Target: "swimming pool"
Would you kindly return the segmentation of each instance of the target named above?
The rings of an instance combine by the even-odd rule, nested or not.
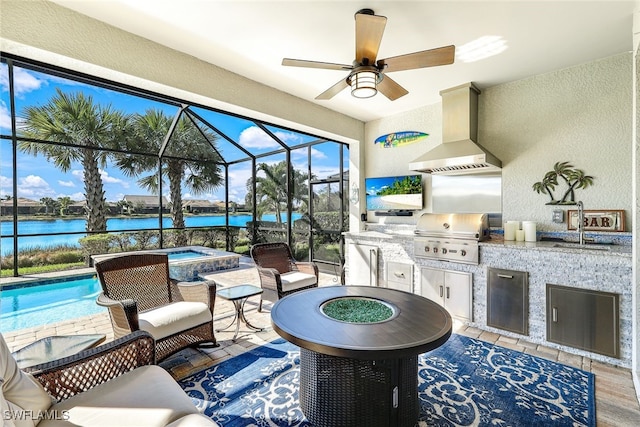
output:
[[[84,316],[106,312],[106,308],[96,305],[96,299],[101,289],[96,275],[84,275],[80,276],[71,276],[53,279],[46,279],[24,283],[17,285],[4,285],[0,294],[0,331],[6,332],[54,323]]]

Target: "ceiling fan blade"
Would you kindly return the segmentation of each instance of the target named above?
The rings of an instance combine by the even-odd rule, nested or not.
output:
[[[379,60],[377,66],[385,65],[383,69],[385,73],[399,71],[451,64],[454,62],[455,50],[455,45],[442,47],[398,56]]]
[[[389,76],[384,75],[383,79],[377,86],[378,91],[385,95],[389,100],[393,101],[409,93],[408,91],[393,80]]]
[[[357,62],[362,64],[364,58],[368,58],[368,64],[363,65],[374,65],[386,24],[387,18],[383,16],[372,15],[358,12],[355,16],[356,24],[356,54],[355,58]]]
[[[296,59],[284,58],[281,65],[286,66],[302,67],[311,68],[326,69],[335,70],[350,70],[354,68],[351,65],[322,62]]]
[[[336,95],[348,86],[346,79],[342,79],[334,85],[316,97],[315,99],[322,100],[326,100],[330,99]]]

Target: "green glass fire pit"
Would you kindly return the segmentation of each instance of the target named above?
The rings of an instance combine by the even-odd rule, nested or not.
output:
[[[342,322],[353,323],[378,323],[386,321],[394,317],[397,312],[392,305],[386,302],[374,298],[358,297],[341,297],[324,302],[321,306],[321,312],[328,317]]]

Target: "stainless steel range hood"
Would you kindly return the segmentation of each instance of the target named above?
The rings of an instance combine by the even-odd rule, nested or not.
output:
[[[477,143],[478,111],[478,96],[481,91],[470,82],[459,86],[441,91],[443,115],[443,143],[409,163],[409,169],[415,171],[434,174],[451,175],[491,172],[499,171],[502,166],[501,161]]]

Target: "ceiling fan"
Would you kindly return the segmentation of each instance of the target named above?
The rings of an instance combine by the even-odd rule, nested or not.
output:
[[[368,98],[373,96],[379,91],[389,99],[393,101],[407,94],[407,90],[389,77],[386,73],[450,64],[454,63],[455,46],[451,45],[433,49],[382,59],[376,60],[387,19],[383,16],[377,16],[372,9],[362,9],[355,14],[356,28],[356,52],[355,59],[351,65],[285,58],[281,61],[283,66],[289,66],[337,70],[350,70],[349,75],[319,95],[314,99],[325,100],[330,99],[347,87],[351,87],[352,95],[359,98]]]

